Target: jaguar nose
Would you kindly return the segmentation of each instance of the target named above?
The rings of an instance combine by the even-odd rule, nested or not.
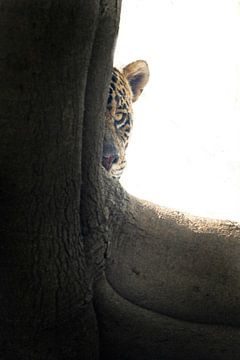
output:
[[[109,171],[111,169],[112,165],[118,162],[119,158],[118,154],[107,154],[109,155],[104,155],[102,158],[102,164],[107,171]]]

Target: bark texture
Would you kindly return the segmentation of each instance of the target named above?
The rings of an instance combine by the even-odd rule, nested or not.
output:
[[[93,152],[88,152],[89,141],[84,135],[86,131],[98,132],[100,126],[92,127],[93,117],[97,117],[98,123],[104,116],[104,99],[112,66],[112,51],[118,27],[120,2],[116,1],[81,0],[55,1],[6,0],[0,2],[0,98],[1,140],[0,144],[1,164],[1,200],[0,287],[0,359],[96,359],[98,355],[98,332],[95,313],[92,304],[92,283],[94,267],[89,254],[89,247],[83,236],[81,209],[81,186],[85,180],[83,173],[86,165],[83,160],[84,155],[93,166],[98,160],[92,160]],[[91,145],[95,146],[96,135]]]
[[[240,224],[198,218],[162,208],[135,198],[126,193],[119,183],[111,179],[100,165],[101,161],[106,95],[112,67],[112,55],[119,22],[120,1],[95,0],[91,1],[82,0],[54,1],[6,0],[0,2],[0,73],[1,169],[0,188],[1,192],[0,287],[0,353],[3,360],[99,359],[114,359],[230,360],[239,359],[240,347],[240,317],[239,313],[240,293]]]
[[[97,313],[100,332],[102,359],[165,359],[177,360],[184,359],[225,359],[238,359],[240,348],[240,319],[238,309],[240,298],[240,269],[239,265],[240,247],[240,229],[239,224],[228,221],[213,220],[196,217],[160,207],[137,199],[126,193],[119,184],[115,184],[109,179],[105,179],[106,201],[109,209],[112,239],[104,277],[96,284],[95,307]]]

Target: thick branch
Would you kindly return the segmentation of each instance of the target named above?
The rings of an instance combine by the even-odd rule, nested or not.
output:
[[[98,284],[96,305],[102,330],[103,342],[108,341],[112,344],[112,349],[103,346],[103,351],[106,356],[115,356],[118,340],[127,331],[132,340],[129,350],[129,359],[133,359],[136,354],[134,351],[145,341],[144,350],[149,357],[159,356],[163,350],[167,359],[236,359],[240,350],[238,338],[240,334],[240,317],[239,313],[240,293],[240,228],[237,223],[200,218],[163,208],[135,198],[127,194],[118,183],[104,175],[106,188],[106,199],[109,209],[109,218],[112,241],[106,268],[106,280]],[[182,352],[176,356],[175,349],[179,340],[179,330],[184,338]],[[167,349],[162,338],[163,332],[166,327],[172,350]],[[231,340],[224,341],[227,335],[231,336]],[[196,351],[188,346],[191,341]],[[152,335],[156,331],[158,332],[154,341]],[[114,329],[110,334],[106,327]],[[143,355],[139,359],[148,358]],[[229,325],[237,328],[231,329]],[[145,318],[145,323],[140,319]],[[147,316],[147,310],[151,310]]]
[[[228,221],[216,221],[208,219],[199,218],[162,208],[126,195],[121,195],[121,199],[117,198],[115,203],[120,205],[118,209],[121,225],[118,224],[118,237],[113,240],[111,255],[107,268],[107,277],[111,284],[121,295],[139,305],[167,315],[182,319],[200,322],[240,326],[240,317],[238,305],[240,301],[240,228],[238,224]],[[120,202],[124,197],[125,205]]]

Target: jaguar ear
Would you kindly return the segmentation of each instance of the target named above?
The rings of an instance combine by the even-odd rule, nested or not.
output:
[[[135,102],[138,98],[142,92],[149,79],[149,70],[147,62],[143,60],[138,60],[129,64],[125,67],[122,70],[129,83],[132,90],[133,96],[133,102]]]

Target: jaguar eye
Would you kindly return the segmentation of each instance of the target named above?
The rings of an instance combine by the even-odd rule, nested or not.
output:
[[[123,115],[123,113],[116,113],[115,116],[114,115],[116,121],[120,121],[122,119]]]

